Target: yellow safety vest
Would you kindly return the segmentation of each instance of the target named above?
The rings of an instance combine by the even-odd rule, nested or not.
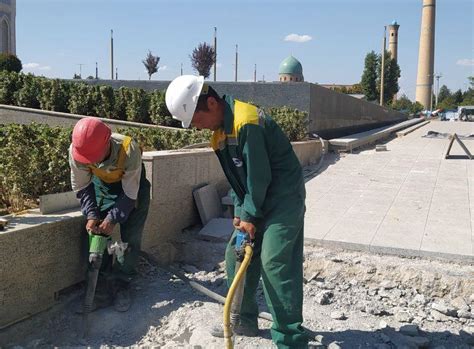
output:
[[[131,141],[131,137],[126,136],[123,140],[121,147],[119,151],[118,157],[115,169],[111,170],[107,170],[98,168],[92,164],[88,166],[94,175],[101,179],[104,182],[109,183],[113,183],[121,181],[124,173],[124,166],[127,152],[130,146]]]

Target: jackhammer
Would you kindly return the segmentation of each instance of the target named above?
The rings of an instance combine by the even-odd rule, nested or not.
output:
[[[92,311],[93,305],[99,274],[105,251],[107,250],[109,255],[114,255],[114,263],[116,261],[123,265],[124,260],[124,252],[129,244],[120,241],[112,243],[111,236],[96,233],[91,230],[88,230],[89,245],[89,257],[88,262],[87,285],[83,307],[83,338],[88,336],[89,328],[89,315]]]
[[[227,295],[224,306],[224,338],[226,349],[233,349],[233,337],[232,326],[237,326],[240,321],[240,311],[245,285],[245,275],[253,253],[253,244],[250,240],[248,234],[238,230],[236,237],[235,251],[236,257],[235,276]]]

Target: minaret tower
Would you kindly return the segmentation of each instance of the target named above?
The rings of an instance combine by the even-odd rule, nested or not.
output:
[[[396,62],[397,62],[398,52],[398,34],[399,24],[395,20],[388,26],[389,32],[389,43],[388,50],[390,53],[391,58]],[[397,97],[396,93],[393,97],[393,101],[396,101]]]
[[[388,49],[393,60],[397,61],[398,49],[398,30],[400,26],[397,22],[398,21],[394,21],[388,26],[389,32],[389,45]]]
[[[431,108],[432,91],[434,68],[435,25],[435,12],[436,0],[423,0],[422,14],[418,61],[418,65],[416,91],[416,101],[420,102],[427,110]]]

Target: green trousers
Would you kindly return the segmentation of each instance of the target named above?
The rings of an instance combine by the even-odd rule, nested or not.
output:
[[[136,205],[129,215],[128,219],[124,223],[120,224],[120,232],[122,241],[128,243],[128,247],[124,257],[124,264],[115,263],[112,268],[112,257],[105,252],[101,268],[101,278],[106,278],[112,280],[119,280],[126,283],[130,281],[136,273],[136,267],[138,262],[141,245],[142,235],[149,208],[150,198],[150,183],[146,178],[145,169],[143,165]],[[101,219],[105,218],[119,196],[123,191],[121,182],[113,183],[109,184],[104,182],[97,177],[93,176],[97,204],[100,211]]]
[[[272,339],[278,348],[307,348],[308,338],[302,327],[303,277],[303,266],[304,214],[305,210],[304,201],[300,199],[281,206],[268,214],[264,222],[257,227],[253,257],[246,273],[244,294],[240,314],[241,322],[251,326],[257,326],[258,308],[256,300],[256,292],[260,278],[262,278],[266,302],[273,318],[273,324],[271,330]],[[236,259],[234,249],[236,237],[236,231],[227,246],[225,256],[228,281],[229,288],[234,278]]]

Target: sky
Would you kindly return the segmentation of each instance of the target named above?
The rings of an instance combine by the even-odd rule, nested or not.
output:
[[[196,0],[17,0],[16,30],[17,54],[23,63],[24,71],[49,77],[70,78],[81,71],[83,78],[95,74],[95,63],[98,62],[99,78],[110,79],[110,29],[114,31],[114,61],[119,79],[136,80],[149,79],[142,62],[149,50],[160,58],[158,73],[153,75],[152,80],[170,80],[179,75],[182,63],[184,74],[194,74],[189,56],[194,48],[201,42],[213,43],[214,27],[217,27],[217,81],[234,81],[235,44],[239,49],[238,81],[253,81],[254,65],[257,64],[257,78],[277,82],[279,62],[293,54],[302,64],[305,81],[323,84],[350,84],[359,82],[363,69],[365,55],[372,50],[381,52],[384,26],[395,20],[400,24],[399,35],[398,60],[401,70],[400,93],[414,99],[415,93],[422,0],[245,0]],[[441,75],[440,86],[445,84],[452,90],[468,88],[467,77],[474,75],[474,0],[437,0],[435,51],[435,72]]]

